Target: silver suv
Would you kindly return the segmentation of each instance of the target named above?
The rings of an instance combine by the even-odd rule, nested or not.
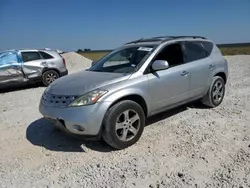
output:
[[[4,51],[0,52],[0,87],[5,87],[11,85],[17,85],[29,82],[42,82],[46,87],[56,79],[63,76],[67,75],[68,71],[66,67],[66,63],[64,58],[54,50],[48,50],[26,49],[22,49],[20,50],[12,50]]]
[[[117,149],[122,149],[130,146],[136,143],[141,136],[144,129],[145,121],[148,117],[195,100],[199,100],[209,107],[215,107],[221,104],[224,97],[225,90],[225,86],[228,76],[228,65],[217,46],[211,41],[203,37],[195,36],[164,36],[137,40],[130,42],[114,50],[93,64],[89,69],[80,71],[54,81],[45,91],[40,102],[39,110],[42,115],[56,126],[69,133],[75,135],[79,135],[87,137],[103,138],[108,144]]]

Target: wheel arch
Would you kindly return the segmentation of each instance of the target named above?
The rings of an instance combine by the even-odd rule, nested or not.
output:
[[[227,77],[225,73],[223,72],[219,72],[217,73],[213,76],[218,76],[222,77],[226,85],[227,81]]]
[[[108,109],[109,109],[116,104],[121,101],[126,100],[130,100],[135,102],[139,104],[142,108],[146,117],[148,116],[148,106],[145,99],[139,94],[129,94],[125,95],[114,100],[111,104]]]
[[[42,71],[42,75],[46,72],[51,70],[56,71],[59,75],[60,76],[61,76],[60,71],[56,68],[44,68]]]

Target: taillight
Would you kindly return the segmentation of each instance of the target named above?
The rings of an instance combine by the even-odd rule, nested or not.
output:
[[[63,59],[63,63],[66,68],[66,62],[64,58]]]
[[[66,67],[66,61],[62,55],[60,54],[58,55],[62,58],[64,66]]]

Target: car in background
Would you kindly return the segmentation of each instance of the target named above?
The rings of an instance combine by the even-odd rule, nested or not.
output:
[[[71,134],[86,137],[91,137],[102,138],[111,146],[117,149],[123,149],[136,143],[142,135],[147,118],[178,106],[195,101],[200,101],[208,107],[213,108],[218,106],[222,103],[228,78],[228,66],[227,62],[214,42],[204,37],[194,36],[162,36],[158,37],[148,38],[129,42],[115,49],[93,64],[90,68],[57,80],[47,87],[42,96],[40,101],[39,110],[42,115],[54,125]]]
[[[64,58],[60,54],[53,50],[48,50],[42,49],[44,50],[30,49],[21,49],[19,50],[9,50],[0,52],[0,88],[1,86],[5,87],[14,84],[41,82],[46,86],[48,86],[55,80],[59,78],[68,74],[68,71],[66,67],[66,63]]]

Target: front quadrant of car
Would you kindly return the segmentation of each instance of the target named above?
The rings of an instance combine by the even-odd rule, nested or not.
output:
[[[68,133],[77,135],[86,136],[86,137],[90,136],[94,137],[98,135],[101,127],[104,116],[106,111],[110,105],[110,102],[100,102],[95,104],[83,106],[79,106],[71,107],[69,106],[74,100],[78,98],[78,96],[60,95],[56,95],[50,94],[45,91],[40,101],[39,107],[39,111],[43,116],[46,119],[53,125],[63,130]]]
[[[0,55],[0,84],[6,84],[10,82],[20,82],[24,80],[24,78],[22,70],[22,64],[21,60],[15,51],[8,51],[6,52],[1,52]]]

